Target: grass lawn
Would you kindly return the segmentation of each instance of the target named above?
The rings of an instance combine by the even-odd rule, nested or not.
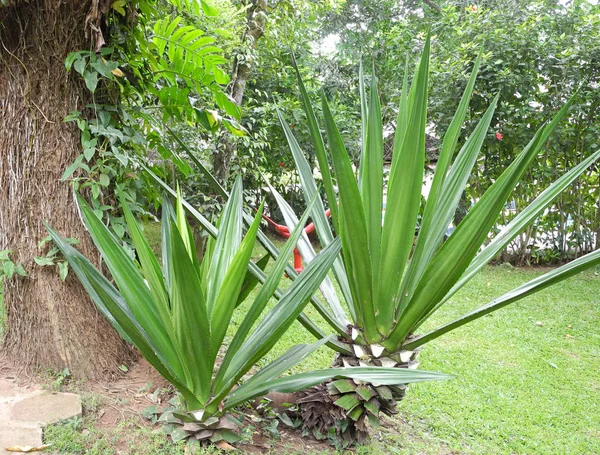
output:
[[[412,385],[398,413],[381,432],[373,432],[373,442],[356,450],[361,454],[483,454],[585,454],[600,453],[600,314],[600,277],[589,271],[459,329],[428,344],[421,353],[421,369],[454,374],[454,380]],[[542,269],[522,269],[500,266],[486,268],[428,322],[429,327],[445,322],[542,273]],[[91,446],[98,437],[92,416],[85,421],[87,436],[82,440],[82,426],[57,425],[49,430],[45,439],[64,453],[93,453],[80,448]],[[296,322],[265,361],[275,358],[297,342],[311,342],[311,336]],[[312,367],[328,367],[332,353],[323,348],[294,370],[299,371]],[[161,453],[184,453],[174,446],[162,448]],[[126,453],[150,453],[140,446]],[[115,454],[109,445],[96,453]],[[152,445],[156,448],[156,436],[152,435]],[[261,250],[258,246],[254,254],[260,255]],[[78,444],[68,444],[75,437]]]

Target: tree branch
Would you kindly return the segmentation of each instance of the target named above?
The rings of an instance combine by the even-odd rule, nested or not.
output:
[[[437,12],[441,13],[442,10],[440,6],[435,3],[431,0],[423,0],[425,4],[426,4],[437,11]]]

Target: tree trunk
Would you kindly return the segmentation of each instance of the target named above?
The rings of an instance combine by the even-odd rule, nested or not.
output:
[[[246,45],[252,48],[256,48],[258,40],[263,36],[266,19],[267,0],[252,0],[251,5],[247,12],[246,21],[247,26],[242,39],[242,46]],[[213,162],[213,172],[218,181],[223,184],[226,184],[229,176],[229,169],[231,160],[235,154],[237,145],[233,138],[227,134],[214,155]],[[231,95],[236,104],[241,107],[247,82],[250,74],[250,64],[245,56],[239,55],[235,58],[231,88]]]
[[[120,365],[131,360],[134,353],[99,313],[71,272],[65,283],[61,282],[55,267],[42,267],[35,264],[34,257],[45,255],[37,244],[48,235],[42,223],[46,222],[64,236],[77,238],[80,242],[79,248],[88,258],[98,256],[79,218],[70,186],[60,180],[63,171],[81,152],[78,128],[62,122],[65,115],[72,111],[83,110],[92,99],[76,74],[68,74],[63,64],[68,52],[90,48],[91,44],[84,34],[85,22],[92,3],[73,0],[31,0],[0,8],[0,249],[14,250],[12,260],[22,262],[29,277],[16,277],[4,283],[7,324],[1,355],[27,368],[49,368],[58,371],[67,367],[74,376],[96,379],[117,373]]]

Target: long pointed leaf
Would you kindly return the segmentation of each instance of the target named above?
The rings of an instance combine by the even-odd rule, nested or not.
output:
[[[243,344],[255,323],[263,312],[272,295],[277,291],[277,286],[284,271],[294,248],[302,232],[302,227],[307,218],[314,201],[312,201],[297,226],[292,232],[288,240],[281,251],[268,277],[265,277],[264,283],[245,316],[237,331],[229,345],[214,383],[214,390],[217,395],[221,394],[223,391],[222,387],[224,383],[231,382],[235,376],[237,372],[229,370],[229,366],[233,358]]]
[[[257,385],[253,388],[239,388],[228,396],[224,406],[225,410],[230,409],[255,397],[263,395],[270,391],[289,393],[308,388],[334,378],[347,378],[384,385],[397,385],[420,382],[451,379],[452,376],[440,373],[407,369],[376,367],[352,367],[348,368],[332,368],[324,370],[318,370],[285,377]]]
[[[418,282],[429,262],[438,248],[457,209],[460,199],[484,141],[498,101],[498,96],[496,96],[474,130],[461,149],[454,163],[448,176],[445,180],[439,196],[432,200],[434,211],[428,211],[429,201],[426,207],[415,250],[410,266],[407,282],[402,294],[402,303],[408,303]],[[399,316],[405,307],[401,305],[398,311]]]
[[[465,315],[458,319],[430,332],[424,336],[406,344],[405,349],[413,349],[465,324],[506,306],[521,299],[568,278],[600,263],[600,250],[597,250],[549,272],[524,284],[494,300],[488,304],[477,309]]]
[[[198,404],[193,394],[184,384],[185,379],[178,376],[167,359],[144,330],[137,322],[123,298],[110,282],[80,253],[70,245],[50,227],[46,227],[54,243],[60,250],[86,290],[100,311],[126,340],[136,346],[153,367],[182,393],[189,404],[194,405]]]
[[[318,192],[317,186],[310,166],[301,150],[299,145],[289,127],[278,108],[275,107],[285,134],[296,165],[306,203],[308,204]],[[325,214],[325,208],[320,198],[316,202],[314,209],[310,213],[322,246],[326,246],[333,241],[334,237]],[[341,258],[339,256],[334,263],[333,270],[343,295],[347,302],[351,302],[352,297],[345,269]],[[349,304],[349,308],[353,319],[355,318],[353,305]],[[329,203],[337,204],[335,200]]]
[[[368,104],[364,80],[364,71],[361,59],[359,66],[359,96],[361,111],[361,141],[360,146],[361,154],[359,163],[364,163],[364,155],[367,145],[368,114]],[[363,183],[362,167],[359,167],[358,173],[359,185],[361,188]]]
[[[430,40],[428,36],[418,69],[417,76],[412,85],[408,104],[412,106],[403,140],[399,148],[394,149],[392,167],[390,171],[390,184],[388,188],[382,238],[382,252],[377,295],[377,325],[381,333],[388,334],[395,323],[395,312],[397,296],[407,262],[414,240],[414,232],[421,201],[421,193],[425,155],[425,129],[426,123]]]
[[[163,268],[163,272],[165,279],[165,283],[167,291],[171,288],[171,282],[170,269],[167,265],[171,256],[170,244],[171,230],[171,221],[175,219],[175,213],[169,201],[166,197],[163,197],[161,220],[161,253]],[[176,198],[178,194],[174,193],[174,197]]]
[[[408,99],[408,94],[409,90],[408,85],[408,58],[405,65],[404,74],[398,113],[396,124],[396,130],[394,135],[393,150],[394,151],[400,150],[405,138],[409,118]],[[392,167],[398,166],[393,162],[400,159],[400,155],[392,153]],[[388,189],[393,185],[392,180],[393,175],[390,174],[388,181]]]
[[[211,334],[212,358],[215,359],[218,353],[218,350],[222,343],[230,323],[245,276],[255,243],[256,235],[260,225],[264,204],[264,202],[259,209],[254,221],[243,240],[227,271],[221,287],[218,292],[211,320]]]
[[[182,202],[187,211],[200,223],[211,237],[216,237],[218,233],[217,228],[190,204],[184,200]],[[329,335],[316,325],[302,312],[297,320],[316,338],[320,339]],[[176,192],[146,166],[142,164],[140,165],[152,179],[169,194],[173,197],[176,197]],[[274,258],[278,258],[279,254],[277,249],[265,234],[259,231],[258,238],[269,254]],[[327,345],[336,351],[347,354],[352,354],[352,351],[347,348],[345,344],[337,341],[332,341]],[[263,284],[266,279],[265,275],[255,264],[249,263],[249,269]],[[321,314],[327,312],[326,306],[313,295],[311,302],[314,308]],[[298,275],[292,267],[288,265],[285,270],[286,274],[293,280],[297,279]],[[279,289],[273,294],[278,300],[283,296],[283,292]]]
[[[475,205],[429,264],[417,286],[414,295],[393,332],[384,345],[387,349],[396,349],[411,331],[415,329],[431,312],[463,274],[484,241],[511,193],[528,166],[533,160],[558,123],[567,112],[573,100],[573,97],[559,112],[549,124],[539,129],[532,140]],[[430,286],[434,282],[437,286]]]
[[[232,360],[229,368],[235,373],[235,378],[224,385],[223,390],[229,390],[235,383],[240,378],[262,357],[269,352],[282,335],[294,321],[300,313],[327,273],[340,249],[340,243],[336,240],[323,250],[306,268],[297,280],[293,282],[289,289],[276,305],[266,315],[254,331],[243,344]]]
[[[364,334],[368,342],[372,343],[380,341],[381,336],[377,331],[375,320],[375,312],[373,298],[371,259],[369,249],[366,218],[358,186],[355,178],[347,151],[334,120],[323,92],[322,93],[322,103],[326,129],[340,194],[339,207],[339,214],[340,234],[344,243],[344,253],[343,257],[346,269],[350,277],[349,281],[351,288],[357,321],[364,329]]]
[[[271,381],[281,374],[289,370],[298,364],[309,355],[317,350],[327,342],[332,340],[335,336],[331,336],[322,339],[312,344],[308,345],[304,344],[296,345],[291,348],[284,354],[252,376],[235,390],[237,394],[245,394],[244,390],[254,389],[261,386],[266,382]],[[221,399],[218,394],[216,400]]]
[[[240,246],[242,235],[242,226],[243,222],[242,213],[242,186],[241,175],[236,180],[230,196],[222,212],[219,223],[219,227],[220,235],[216,237],[214,249],[209,269],[210,278],[207,282],[206,298],[208,315],[212,315],[218,292],[221,287],[227,271],[234,257]]]
[[[600,151],[597,151],[563,175],[547,188],[529,205],[498,233],[494,238],[475,258],[461,277],[440,303],[441,305],[446,301],[488,263],[493,259],[496,254],[500,251],[527,226],[536,219],[555,198],[559,195],[592,164],[600,158]]]
[[[171,219],[170,234],[169,238],[171,254],[167,266],[170,270],[171,284],[169,291],[176,339],[184,357],[195,360],[186,363],[193,386],[194,393],[204,405],[209,398],[212,367],[210,355],[211,351],[210,328],[205,299],[197,269],[193,263],[175,222]]]
[[[344,333],[349,322],[345,312],[339,300],[330,278],[326,276],[320,288],[333,314],[328,318],[337,321],[338,331]],[[285,222],[289,229],[295,229],[298,224],[298,220],[293,210],[281,195],[267,182],[271,192],[275,198],[277,203],[280,208],[285,220]],[[314,258],[316,254],[303,228],[298,243],[298,248],[306,263],[310,263]],[[319,201],[318,196],[315,194],[314,198]]]
[[[171,325],[168,296],[162,271],[154,253],[142,232],[139,225],[129,207],[122,194],[119,194],[119,198],[124,215],[140,264],[153,296],[156,303],[156,308],[165,326]]]
[[[323,184],[331,212],[332,221],[335,229],[338,230],[338,223],[337,208],[336,204],[337,200],[336,194],[334,188],[324,144],[315,114],[313,109],[307,92],[295,61],[293,59],[293,65],[297,75],[299,89],[300,91],[300,100],[307,119],[308,126],[319,167],[322,178]]]
[[[379,281],[381,251],[382,231],[383,187],[383,128],[377,81],[373,74],[370,89],[370,100],[368,108],[367,134],[365,147],[360,165],[361,169],[361,193],[365,215],[372,272],[373,289],[377,289]]]
[[[240,387],[254,387],[264,382],[272,380],[297,365],[308,356],[324,345],[324,344],[335,336],[330,336],[317,341],[311,344],[299,344],[292,347],[283,355],[267,365],[254,375]]]
[[[125,300],[136,320],[145,331],[152,334],[156,344],[179,377],[183,377],[183,369],[179,361],[179,356],[174,345],[170,331],[170,325],[165,325],[160,315],[160,310],[142,276],[137,266],[121,245],[119,241],[97,217],[91,208],[81,197],[77,195],[77,200],[86,226],[94,243],[100,252],[121,294]]]

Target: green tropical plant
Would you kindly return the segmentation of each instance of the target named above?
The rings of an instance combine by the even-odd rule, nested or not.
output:
[[[350,321],[348,333],[341,335],[341,340],[352,338],[352,355],[340,354],[334,364],[343,366],[374,365],[402,368],[418,368],[417,353],[424,344],[458,327],[560,281],[600,262],[600,251],[593,252],[531,281],[458,319],[425,334],[416,333],[423,323],[514,238],[539,216],[549,204],[600,156],[597,151],[559,178],[486,244],[490,232],[522,175],[543,148],[559,121],[565,117],[573,102],[569,100],[550,122],[542,126],[514,161],[475,204],[450,236],[444,239],[489,128],[498,99],[494,98],[473,132],[455,153],[481,60],[478,56],[458,108],[444,137],[430,193],[425,204],[421,208],[421,191],[424,177],[426,124],[430,41],[428,37],[410,89],[405,75],[402,89],[387,189],[384,180],[382,115],[376,78],[372,76],[368,98],[361,67],[360,90],[362,121],[362,155],[356,174],[323,91],[321,101],[329,153],[326,147],[308,96],[298,72],[300,95],[331,214],[333,231],[325,216],[325,205],[320,199],[309,209],[323,248],[336,241],[335,232],[342,241],[342,258],[333,262],[333,274],[343,295],[339,296],[327,277],[321,288],[336,320],[335,328]],[[354,407],[360,396],[355,387],[337,388],[331,385],[327,388],[317,388],[304,403],[305,425],[323,432],[335,421],[340,421],[338,404],[348,411],[350,424],[363,424]],[[297,167],[306,200],[312,200],[319,193],[313,171],[287,123],[279,113],[280,119]],[[286,201],[272,189],[290,229],[302,224]],[[391,387],[392,394],[380,402],[379,409],[389,411],[404,394],[405,387]],[[304,235],[299,244],[300,253],[308,260],[315,256],[311,244]],[[332,392],[336,397],[347,392],[349,398],[343,403],[327,398]],[[339,316],[342,300],[346,302],[348,311]],[[329,158],[333,165],[333,175],[329,168]],[[337,182],[337,193],[334,186],[334,175]]]
[[[285,392],[302,389],[334,377],[365,378],[385,384],[447,378],[438,373],[410,372],[399,376],[393,369],[367,368],[362,370],[332,369],[277,378],[326,342],[326,337],[310,345],[295,346],[235,388],[256,362],[267,354],[300,313],[327,273],[340,248],[340,242],[333,242],[319,254],[298,280],[283,293],[272,309],[265,312],[265,307],[276,290],[293,248],[302,230],[300,226],[295,230],[236,330],[226,349],[223,344],[235,310],[247,294],[244,285],[261,218],[262,206],[243,238],[242,187],[239,177],[219,220],[219,234],[210,240],[201,262],[198,258],[181,197],[177,198],[175,209],[167,202],[163,203],[162,228],[162,268],[123,198],[121,203],[136,252],[136,261],[95,214],[92,208],[79,196],[78,200],[85,224],[110,271],[117,288],[65,240],[48,226],[49,233],[100,310],[124,338],[136,346],[153,367],[177,389],[183,399],[181,408],[163,415],[162,420],[168,423],[173,437],[178,439],[193,435],[197,440],[216,441],[224,439],[229,442],[236,440],[239,423],[229,414],[234,407],[271,390]]]

